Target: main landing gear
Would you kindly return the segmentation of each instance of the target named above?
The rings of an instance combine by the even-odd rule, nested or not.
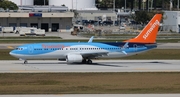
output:
[[[82,62],[84,64],[92,64],[92,60],[88,59],[87,61],[87,59],[83,59]]]
[[[24,60],[24,64],[27,64],[29,62],[26,60]]]

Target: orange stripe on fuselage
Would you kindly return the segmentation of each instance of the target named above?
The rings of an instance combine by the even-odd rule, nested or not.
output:
[[[161,18],[162,18],[162,14],[156,14],[146,26],[141,32],[138,36],[132,39],[127,40],[124,42],[142,43],[155,43],[156,42],[156,38],[160,24]]]

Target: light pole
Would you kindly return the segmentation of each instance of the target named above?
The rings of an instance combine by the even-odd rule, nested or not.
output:
[[[170,12],[172,10],[173,6],[172,2],[174,1],[170,0]]]
[[[135,0],[134,3],[135,8],[134,6],[135,10],[138,9],[136,7],[136,2],[138,1]]]
[[[149,11],[149,0],[147,0],[148,2],[148,13]]]
[[[115,0],[113,2],[113,9],[115,12]]]
[[[77,9],[77,2],[78,4],[77,0],[76,1],[76,11]]]
[[[44,7],[45,5],[45,0],[44,1]]]
[[[125,13],[126,11],[126,0],[125,1]]]
[[[144,8],[146,0],[143,0],[143,10],[144,12]]]
[[[144,10],[144,1],[143,3],[143,12]]]
[[[178,1],[178,5],[177,6],[178,8],[177,9],[179,10],[179,0]]]
[[[152,10],[153,4],[153,0],[151,2],[151,12]]]
[[[73,0],[72,1],[72,11],[73,9]]]
[[[22,6],[22,0],[20,1],[20,5]]]

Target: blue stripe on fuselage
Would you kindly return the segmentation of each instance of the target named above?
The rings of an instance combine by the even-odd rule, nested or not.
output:
[[[28,44],[20,46],[19,47],[19,48],[23,48],[23,50],[14,50],[11,52],[15,52],[17,54],[32,55],[36,55],[50,53],[58,50],[64,48],[74,46],[88,45],[93,46],[99,48],[122,48],[125,44],[125,42],[105,42],[95,43],[97,42],[89,43],[85,42],[77,43],[78,42],[74,43],[67,43],[63,42],[65,43],[44,43]],[[128,46],[129,47],[123,50],[126,51],[128,53],[134,52],[138,52],[150,49],[157,47],[157,45],[155,44],[150,44],[134,43],[129,43]],[[113,49],[105,49],[108,50],[110,52],[117,52],[117,50]],[[121,51],[120,49],[119,51]]]

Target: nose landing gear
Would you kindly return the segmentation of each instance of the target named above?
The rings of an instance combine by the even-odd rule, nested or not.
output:
[[[26,60],[24,60],[24,64],[27,64],[29,62]]]
[[[19,58],[20,61],[24,61],[24,64],[27,64],[29,62],[25,59]]]

